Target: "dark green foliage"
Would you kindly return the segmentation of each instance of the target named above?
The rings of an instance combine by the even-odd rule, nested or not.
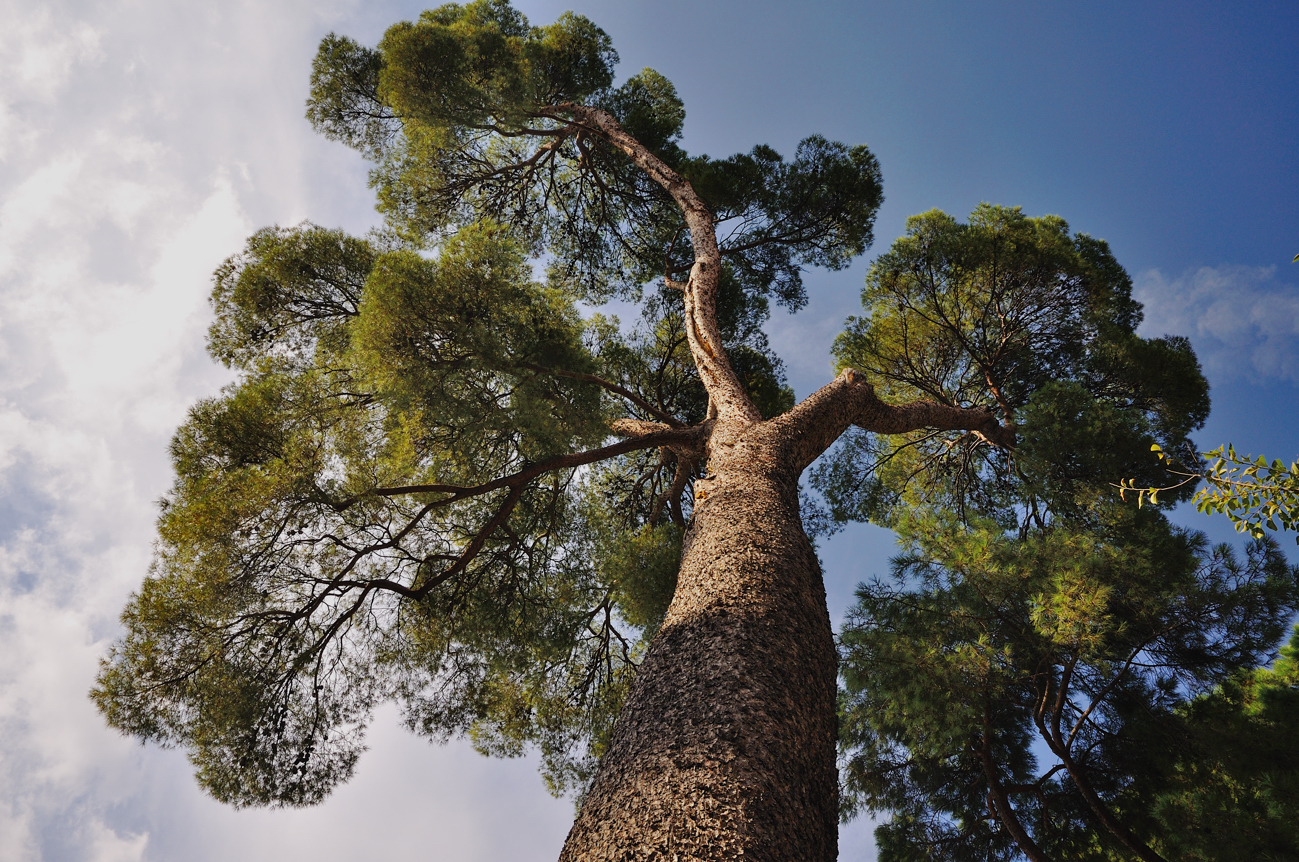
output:
[[[807,264],[841,270],[873,242],[873,214],[882,202],[881,179],[877,160],[865,146],[849,147],[815,136],[801,141],[793,161],[787,164],[771,147],[761,146],[746,154],[715,161],[702,157],[683,162],[679,168],[723,224],[725,243],[736,277],[747,288],[762,295],[773,292],[781,303],[795,309],[807,302],[799,270]]]
[[[918,433],[892,438],[857,433],[816,477],[838,518],[874,518],[898,527],[907,551],[894,561],[893,580],[862,587],[842,635],[845,814],[861,809],[890,815],[878,830],[881,859],[1019,859],[1033,853],[1056,860],[1133,858],[1137,851],[1232,859],[1205,837],[1239,834],[1245,847],[1284,846],[1276,818],[1297,775],[1265,724],[1228,705],[1269,656],[1299,604],[1299,574],[1269,540],[1250,544],[1242,561],[1230,547],[1208,548],[1202,536],[1171,527],[1158,508],[1189,497],[1190,487],[1161,494],[1157,506],[1138,509],[1119,500],[1120,479],[1168,485],[1168,465],[1151,446],[1183,448],[1208,414],[1207,386],[1185,339],[1138,337],[1141,308],[1131,297],[1131,282],[1102,242],[1070,233],[1060,218],[1027,219],[1018,210],[981,205],[965,226],[937,211],[912,218],[905,236],[872,266],[862,298],[868,315],[852,321],[835,346],[841,363],[864,371],[882,396],[985,408],[1015,424],[1019,445],[1006,454],[972,434]],[[1243,757],[1250,745],[1276,753],[1275,770]],[[1218,742],[1232,720],[1241,746]]]
[[[1140,476],[1162,481],[1169,475],[1150,450],[1150,443],[1179,447],[1208,414],[1208,387],[1185,339],[1145,339],[1133,334],[1142,312],[1131,296],[1131,282],[1103,242],[1081,235],[1070,237],[1067,224],[1058,217],[1027,218],[1017,209],[983,204],[964,225],[938,210],[909,219],[907,234],[872,265],[863,298],[866,316],[852,319],[834,347],[840,364],[864,372],[886,400],[926,398],[945,404],[985,408],[1017,424],[1022,442],[1012,457],[970,434],[916,432],[899,438],[850,437],[816,477],[838,517],[888,520],[903,498],[991,517],[1007,527],[1082,515],[1093,495],[1082,478]]]
[[[1155,799],[1154,815],[1164,827],[1169,852],[1181,859],[1209,862],[1244,862],[1251,859],[1278,862],[1299,856],[1299,631],[1298,627],[1272,667],[1237,672],[1211,692],[1191,701],[1179,710],[1188,743],[1174,755],[1171,778]]]
[[[1021,852],[989,811],[990,778],[978,752],[988,744],[999,782],[1010,789],[1020,820],[1052,859],[1109,858],[1124,852],[1095,819],[1069,775],[1079,772],[1142,840],[1161,839],[1176,824],[1151,817],[1152,802],[1171,776],[1169,761],[1193,739],[1177,710],[1184,694],[1204,691],[1265,658],[1299,604],[1297,576],[1270,542],[1251,546],[1243,563],[1225,546],[1209,550],[1198,536],[1171,530],[1148,510],[1135,522],[1111,524],[1111,538],[1059,529],[1012,540],[990,525],[971,528],[919,518],[903,527],[907,553],[894,561],[897,586],[864,586],[843,633],[845,806],[893,814],[881,833],[881,858],[1012,859]],[[1068,754],[1072,769],[1061,769],[1056,747]]]

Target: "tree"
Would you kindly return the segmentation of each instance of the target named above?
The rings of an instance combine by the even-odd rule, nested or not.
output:
[[[767,146],[721,160],[685,154],[678,143],[685,110],[668,80],[648,69],[613,87],[614,50],[603,31],[575,14],[536,28],[501,0],[442,6],[390,28],[374,50],[332,34],[319,46],[307,114],[318,130],[369,158],[385,229],[364,239],[310,225],[261,230],[215,274],[210,352],[239,373],[237,383],[193,409],[171,444],[177,482],[163,501],[154,568],[123,614],[127,632],[105,661],[93,696],[111,724],[140,738],[186,748],[205,789],[234,805],[314,803],[352,772],[373,705],[396,699],[412,729],[435,738],[465,732],[486,752],[540,746],[553,788],[579,790],[584,801],[561,858],[834,859],[837,833],[836,658],[817,558],[800,522],[799,475],[850,426],[891,434],[926,428],[970,432],[983,448],[1013,445],[1014,428],[988,392],[888,404],[851,368],[796,406],[760,330],[771,299],[794,310],[804,302],[803,266],[841,267],[867,247],[881,197],[879,168],[870,151],[809,136],[789,162]],[[610,318],[582,319],[575,303],[640,299],[644,318],[631,334]]]
[[[978,387],[994,393],[1020,434],[1013,452],[967,448],[968,440],[919,431],[902,438],[858,433],[816,474],[838,518],[867,517],[895,524],[905,544],[891,581],[863,586],[842,635],[845,814],[863,808],[892,815],[877,832],[882,859],[1161,859],[1178,834],[1172,822],[1192,777],[1207,763],[1183,754],[1208,736],[1196,698],[1247,674],[1269,655],[1299,604],[1297,573],[1268,539],[1251,544],[1242,563],[1229,547],[1209,548],[1202,536],[1172,527],[1160,510],[1192,493],[1184,483],[1143,509],[1123,505],[1111,477],[1136,474],[1145,483],[1172,465],[1157,456],[1163,448],[1183,447],[1208,413],[1207,387],[1185,339],[1141,339],[1134,331],[1141,318],[1128,278],[1101,243],[1069,232],[1059,218],[1027,219],[1016,211],[982,205],[965,226],[938,211],[913,218],[907,234],[872,266],[862,298],[868,314],[851,325],[835,347],[842,362],[863,370],[882,393],[953,399]]]
[[[1197,693],[1217,705],[1224,696],[1208,694],[1267,658],[1299,604],[1294,572],[1271,541],[1252,544],[1242,564],[1228,546],[1209,550],[1200,537],[1147,525],[1118,544],[1060,528],[1014,542],[997,530],[955,530],[923,522],[904,531],[910,552],[895,561],[895,574],[909,589],[881,584],[863,587],[844,632],[846,801],[893,815],[878,831],[881,859],[1164,859],[1188,835],[1186,809],[1210,809],[1198,818],[1233,822],[1223,791],[1254,786],[1267,772],[1239,753],[1267,738],[1272,753],[1283,749],[1274,730],[1210,748],[1223,729],[1204,717],[1212,707],[1186,698]],[[1296,773],[1282,759],[1271,766],[1282,788]],[[1266,789],[1255,807],[1267,811]]]

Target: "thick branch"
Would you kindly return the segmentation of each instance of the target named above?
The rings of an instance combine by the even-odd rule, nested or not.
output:
[[[603,110],[573,103],[565,103],[542,109],[542,116],[556,118],[566,114],[620,150],[670,195],[680,208],[690,232],[695,258],[685,292],[686,329],[692,356],[711,399],[718,405],[723,442],[733,440],[743,428],[763,420],[730,365],[724,352],[716,315],[716,295],[722,260],[713,215],[688,182],[632,136],[625,132],[613,117]]]
[[[700,427],[686,428],[673,428],[660,424],[623,419],[615,421],[614,425],[619,427],[630,422],[645,426],[643,433],[617,443],[591,450],[559,456],[529,465],[517,472],[476,486],[467,486],[436,484],[420,484],[373,489],[366,494],[385,497],[424,493],[442,493],[450,496],[430,504],[429,507],[440,506],[490,493],[505,488],[517,488],[546,473],[587,465],[634,451],[661,446],[695,446],[702,431]],[[336,506],[339,511],[349,507],[362,497],[356,497]]]
[[[993,414],[984,410],[946,406],[929,401],[919,401],[901,405],[890,405],[880,400],[862,373],[848,368],[833,381],[805,399],[791,411],[773,420],[773,424],[784,427],[789,447],[786,454],[800,473],[852,425],[877,433],[900,434],[925,428],[974,431],[992,444],[1009,448],[1015,444],[1015,427],[1000,425]]]
[[[620,418],[613,420],[610,424],[610,428],[615,434],[632,439],[652,434],[660,433],[672,430],[670,426],[662,423],[630,418]]]
[[[1001,779],[992,751],[990,723],[985,716],[983,737],[976,748],[989,788],[995,814],[1026,856],[1033,862],[1051,862],[1048,858],[1026,830],[1010,802],[1007,790]]]

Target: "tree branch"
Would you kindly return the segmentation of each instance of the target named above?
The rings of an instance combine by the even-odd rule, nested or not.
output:
[[[1002,782],[992,750],[992,730],[990,718],[985,712],[980,742],[975,748],[989,786],[989,794],[993,803],[992,807],[997,817],[1010,834],[1025,855],[1033,862],[1051,862],[1026,830],[1010,802],[1007,790]]]
[[[853,424],[873,433],[899,434],[924,428],[973,431],[990,444],[1008,448],[1014,447],[1016,437],[1014,425],[1001,426],[993,414],[985,410],[947,406],[929,401],[918,401],[902,405],[890,405],[880,400],[862,373],[847,368],[833,381],[808,397],[786,414],[770,421],[782,429],[788,446],[786,456],[800,473]]]
[[[623,397],[643,410],[661,420],[668,425],[675,428],[685,428],[685,424],[671,414],[656,407],[643,397],[620,385],[593,374],[560,370],[530,363],[518,363],[518,367],[538,372],[592,383]]]
[[[553,119],[568,116],[624,153],[677,202],[689,230],[696,257],[685,290],[686,331],[692,355],[706,390],[719,409],[719,428],[724,443],[734,440],[745,427],[762,421],[762,417],[726,358],[716,315],[716,297],[721,268],[721,257],[713,215],[689,183],[622,128],[612,116],[603,110],[574,103],[564,103],[542,108],[539,115]]]
[[[638,420],[622,419],[614,422],[614,426],[625,427],[623,423],[636,423],[644,432],[617,443],[596,449],[552,458],[525,467],[515,473],[474,486],[449,485],[432,483],[376,488],[333,506],[338,511],[342,511],[367,496],[387,497],[423,493],[443,493],[451,496],[427,504],[430,509],[490,493],[505,488],[517,488],[546,473],[591,464],[637,450],[659,446],[688,446],[697,444],[705,426],[678,428]]]

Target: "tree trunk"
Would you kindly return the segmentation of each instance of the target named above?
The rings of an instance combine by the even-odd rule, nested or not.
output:
[[[837,857],[836,658],[819,564],[800,522],[797,485],[802,464],[791,463],[777,422],[752,426],[728,452],[712,452],[713,480],[696,485],[696,509],[686,539],[677,590],[663,624],[639,670],[601,766],[560,857],[563,862],[606,860],[774,860],[829,862]]]
[[[683,291],[687,341],[709,398],[711,420],[707,453],[714,478],[696,484],[694,514],[687,533],[676,594],[639,670],[593,783],[559,859],[563,862],[606,860],[728,860],[740,857],[787,862],[829,862],[837,857],[836,657],[819,564],[801,525],[797,489],[800,473],[852,424],[881,433],[901,433],[923,427],[974,430],[996,445],[1014,445],[1014,427],[1001,427],[991,412],[923,402],[897,406],[882,403],[862,375],[850,369],[781,417],[764,422],[726,357],[716,315],[716,294],[723,263],[712,213],[689,183],[599,109],[567,102],[542,111],[544,117],[568,116],[627,155],[679,204],[696,257]]]

